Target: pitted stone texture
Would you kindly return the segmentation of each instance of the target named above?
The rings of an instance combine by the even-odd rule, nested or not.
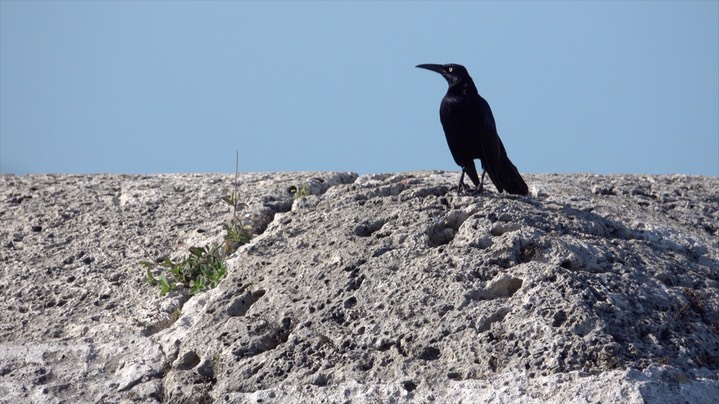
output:
[[[233,210],[221,199],[235,190],[234,175],[196,174],[168,175],[56,175],[0,176],[0,280],[5,289],[0,296],[0,402],[113,402],[123,398],[138,402],[156,402],[166,396],[163,381],[181,346],[181,337],[165,343],[159,332],[173,325],[178,328],[191,318],[185,316],[180,323],[175,321],[178,314],[208,295],[198,296],[187,303],[187,293],[174,292],[164,298],[159,297],[156,289],[148,285],[139,262],[145,260],[159,262],[168,256],[174,259],[186,256],[188,247],[222,241],[223,225]],[[236,189],[248,207],[240,213],[260,234],[278,211],[288,211],[294,202],[289,187],[310,184],[311,192],[320,195],[337,184],[353,182],[357,176],[350,173],[282,173],[278,174],[244,174],[239,177]]]
[[[50,403],[74,398],[78,402],[250,402],[431,401],[542,402],[553,399],[576,402],[659,401],[663,393],[679,391],[693,402],[713,399],[719,392],[719,242],[717,238],[719,179],[706,177],[662,176],[526,175],[532,196],[519,197],[487,192],[479,197],[455,194],[456,173],[418,172],[361,176],[343,173],[242,174],[238,182],[247,220],[256,227],[258,235],[229,258],[229,275],[216,289],[193,297],[177,291],[161,299],[145,281],[139,260],[182,256],[189,246],[222,241],[222,226],[232,211],[219,199],[233,190],[233,175],[95,176],[3,176],[0,190],[3,281],[11,292],[3,295],[0,395],[21,403],[42,395]],[[309,190],[310,196],[294,199],[296,189]]]

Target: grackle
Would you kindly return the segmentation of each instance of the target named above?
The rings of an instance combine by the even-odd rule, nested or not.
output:
[[[480,96],[471,77],[463,66],[456,64],[421,64],[416,67],[433,71],[442,75],[448,82],[449,88],[440,105],[440,118],[450,150],[455,162],[463,169],[458,186],[459,193],[465,190],[464,178],[465,172],[476,187],[476,193],[482,193],[485,174],[488,174],[498,191],[522,195],[528,194],[528,188],[514,164],[509,160],[504,146],[498,135],[492,111],[486,100]],[[473,159],[480,159],[483,172],[480,180]]]

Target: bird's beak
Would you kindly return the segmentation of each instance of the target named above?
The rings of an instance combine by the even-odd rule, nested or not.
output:
[[[421,64],[416,66],[417,68],[421,68],[433,71],[443,75],[444,74],[444,70],[442,66],[443,65],[435,64]]]

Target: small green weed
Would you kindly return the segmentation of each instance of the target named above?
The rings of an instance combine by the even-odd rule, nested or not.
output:
[[[310,184],[306,183],[304,183],[298,187],[294,186],[290,187],[289,191],[293,194],[293,199],[298,200],[296,199],[304,198],[310,195],[311,195],[311,189],[312,191]]]
[[[225,242],[225,254],[228,255],[232,254],[240,246],[247,243],[251,240],[252,232],[252,226],[244,223],[239,213],[241,211],[247,206],[245,203],[239,202],[239,196],[234,190],[231,195],[223,197],[222,200],[229,204],[234,209],[231,217],[224,225],[226,233],[224,238]]]
[[[235,251],[242,245],[250,241],[252,234],[252,226],[244,223],[239,213],[248,206],[246,203],[240,202],[240,197],[238,189],[239,154],[236,159],[236,166],[234,184],[234,188],[231,194],[223,197],[222,200],[231,206],[233,211],[230,219],[224,225],[226,232],[225,239],[225,254],[229,255]]]
[[[183,260],[175,262],[167,258],[158,266],[166,270],[157,277],[151,272],[159,265],[145,261],[140,264],[146,268],[146,280],[153,285],[158,285],[161,297],[175,289],[178,283],[189,289],[191,294],[195,294],[216,287],[226,275],[227,271],[223,256],[218,245],[214,244],[212,246],[200,247],[191,247],[189,256]]]
[[[232,216],[224,225],[226,232],[224,239],[224,247],[221,251],[220,245],[214,244],[203,247],[189,247],[190,255],[185,259],[175,262],[167,258],[159,264],[147,261],[141,261],[140,265],[146,269],[146,281],[152,285],[159,287],[161,297],[177,288],[176,284],[181,284],[193,294],[216,287],[227,274],[225,257],[237,250],[243,244],[248,243],[251,239],[253,231],[252,226],[243,222],[240,213],[248,205],[240,201],[238,189],[239,152],[236,159],[235,179],[233,193],[220,199],[232,206]],[[158,266],[165,269],[156,277],[153,272]]]
[[[176,308],[170,315],[169,321],[172,325],[173,324],[181,317],[182,313],[182,312],[180,308]]]

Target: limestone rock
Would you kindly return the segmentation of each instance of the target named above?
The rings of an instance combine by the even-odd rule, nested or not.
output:
[[[0,309],[0,402],[187,402],[507,402],[676,402],[672,399],[711,403],[719,393],[719,179],[706,177],[664,176],[526,175],[532,194],[526,198],[488,192],[479,197],[456,194],[457,173],[413,172],[359,176],[351,173],[269,173],[241,175],[235,187],[233,175],[0,175],[0,278],[4,287]],[[146,281],[140,261],[183,257],[189,247],[221,242],[231,207],[221,200],[236,188],[246,206],[241,217],[254,227],[255,237],[228,258],[229,274],[216,289],[193,296],[181,289],[162,297]]]

